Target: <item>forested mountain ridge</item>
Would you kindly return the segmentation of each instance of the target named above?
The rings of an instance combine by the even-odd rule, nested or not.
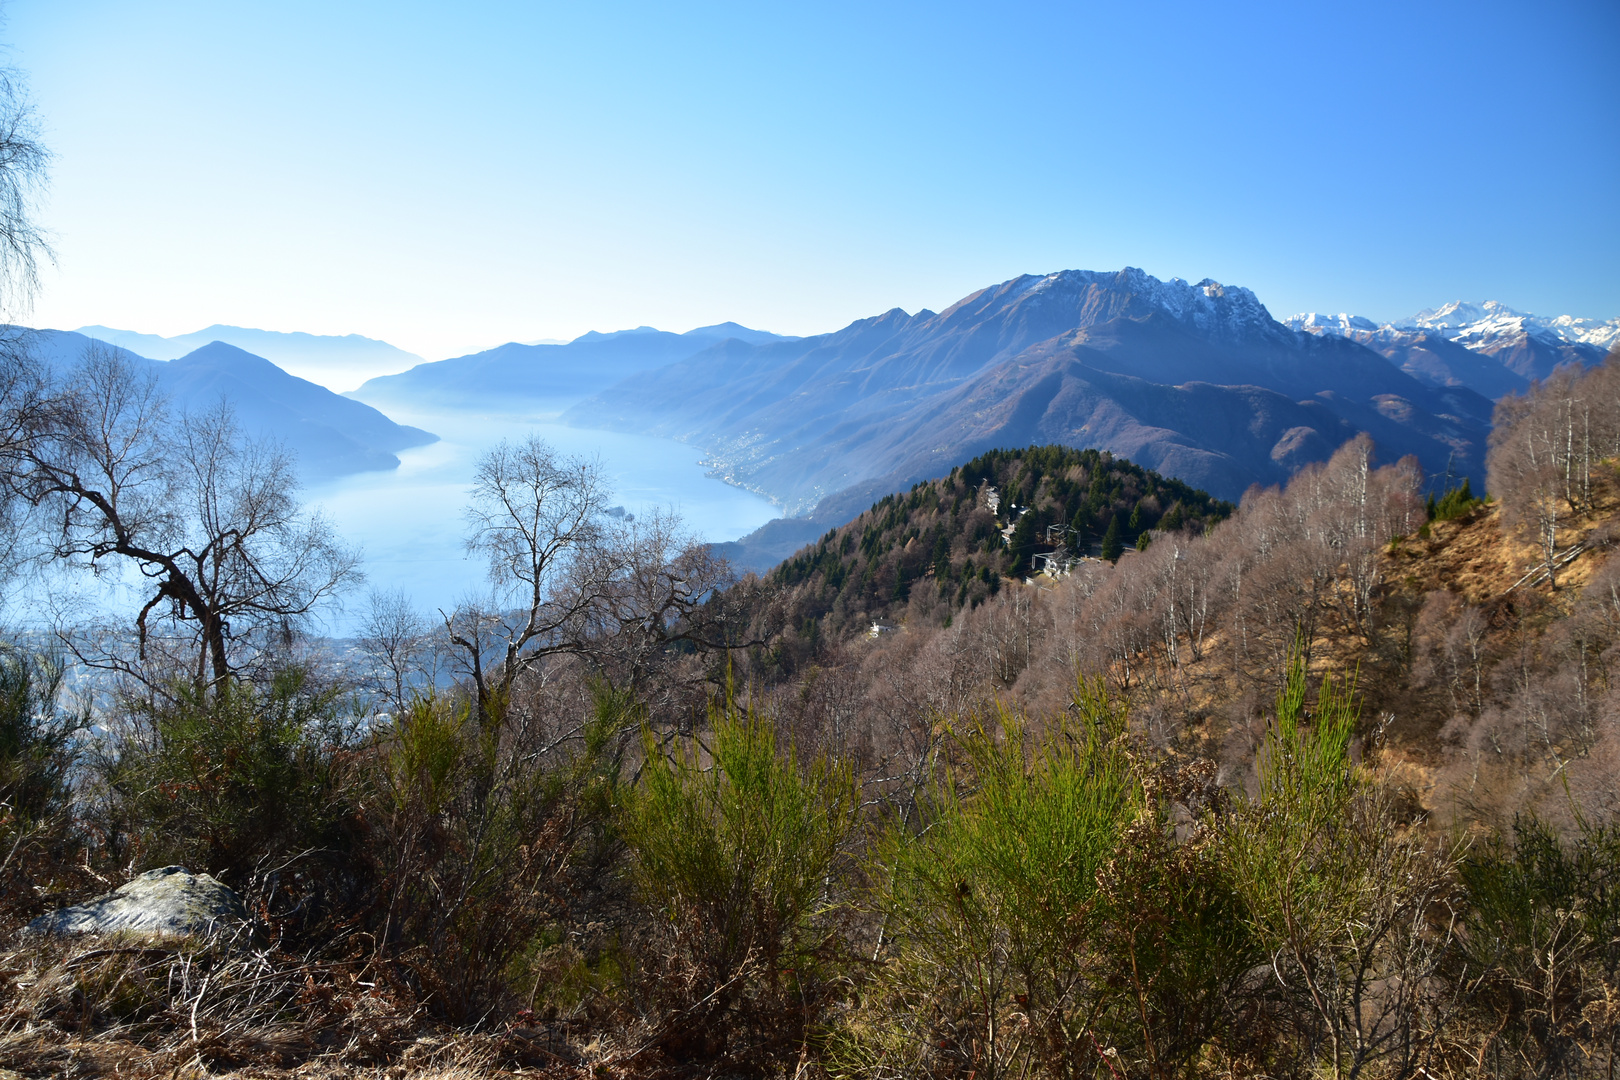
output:
[[[898,619],[907,612],[941,612],[947,623],[955,610],[976,606],[1000,590],[1004,578],[1020,579],[1037,571],[1037,557],[1055,555],[1054,578],[1083,558],[1119,559],[1124,551],[1148,546],[1154,534],[1198,534],[1232,514],[1234,506],[1102,451],[1051,446],[992,451],[952,470],[948,476],[914,485],[908,493],[885,496],[865,512],[778,565],[765,579],[773,590],[785,590],[789,622],[807,639],[864,631],[873,620]]]
[[[751,671],[784,711],[808,716],[831,704],[794,697],[810,687],[838,687],[839,708],[881,715],[892,692],[914,703],[944,691],[999,694],[1039,712],[1069,694],[1075,670],[1103,673],[1120,695],[1178,715],[1175,737],[1241,771],[1251,769],[1253,711],[1281,679],[1291,650],[1302,646],[1314,666],[1359,672],[1368,712],[1383,716],[1390,755],[1413,769],[1414,796],[1436,814],[1481,816],[1505,828],[1514,806],[1558,816],[1558,778],[1568,779],[1583,803],[1614,804],[1600,778],[1620,743],[1601,718],[1620,712],[1620,357],[1592,370],[1569,368],[1500,406],[1491,453],[1491,500],[1462,480],[1442,499],[1410,458],[1380,467],[1365,435],[1341,445],[1327,463],[1306,464],[1286,486],[1252,490],[1236,510],[1118,459],[1054,446],[992,453],[877,505],[739,588],[767,644],[751,653]],[[1028,574],[1028,558],[1052,547],[1045,526],[1054,522],[1083,530],[1075,549],[1098,554],[1098,533],[1117,521],[1124,558],[1074,562],[1066,574]],[[1032,503],[1029,513],[992,515],[978,485],[992,478],[1008,503]],[[868,642],[874,619],[896,629]],[[1139,529],[1146,550],[1129,547]]]
[[[992,447],[1052,441],[1099,446],[1232,500],[1253,483],[1281,483],[1303,461],[1322,460],[1351,433],[1372,432],[1386,460],[1414,452],[1426,469],[1480,478],[1491,402],[1466,387],[1429,387],[1354,340],[1295,332],[1274,320],[1251,291],[1215,283],[1164,282],[1129,267],[1117,273],[1074,271],[1018,278],[981,290],[939,313],[894,310],[818,337],[759,345],[730,341],[616,385],[565,413],[570,422],[664,435],[699,445],[715,460],[717,475],[770,495],[796,514],[846,490],[903,489]]]
[[[1161,718],[1154,737],[1221,762],[1227,784],[1251,775],[1262,712],[1299,648],[1314,670],[1359,671],[1359,690],[1383,763],[1402,777],[1413,801],[1441,819],[1507,830],[1518,811],[1567,822],[1572,798],[1582,814],[1620,811],[1607,777],[1620,748],[1620,444],[1620,357],[1588,372],[1570,368],[1499,407],[1487,501],[1464,481],[1438,498],[1410,458],[1379,467],[1365,435],[1338,447],[1329,462],[1305,465],[1286,486],[1251,490],[1237,510],[1212,502],[1196,507],[1178,490],[1182,528],[1151,524],[1149,491],[1166,514],[1173,506],[1162,480],[1127,463],[1057,447],[991,454],[878,505],[734,591],[759,640],[738,675],[791,726],[869,731],[922,707],[952,711],[994,697],[1037,713],[1062,707],[1077,672],[1098,674],[1120,695]],[[1072,512],[1079,493],[1086,535],[1120,521],[1123,558],[1073,562],[1067,574],[1026,574],[1021,559],[1047,548],[1044,525]],[[1010,502],[1028,498],[1036,510],[997,518],[972,493],[993,476]],[[1131,515],[1149,543],[1131,551]],[[1103,483],[1117,496],[1093,501]]]

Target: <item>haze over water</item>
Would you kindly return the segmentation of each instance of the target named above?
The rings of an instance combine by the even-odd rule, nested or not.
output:
[[[394,420],[439,434],[438,443],[400,452],[398,470],[355,474],[306,488],[302,497],[312,507],[318,506],[347,541],[363,549],[366,584],[348,599],[346,614],[329,614],[330,631],[340,635],[354,631],[367,590],[401,590],[426,614],[451,607],[461,598],[487,590],[486,564],[465,554],[465,509],[477,457],[502,439],[517,441],[537,433],[562,455],[601,456],[612,494],[609,503],[637,515],[659,508],[675,510],[690,531],[710,543],[734,540],[781,514],[767,499],[707,476],[696,447],[658,438],[571,427],[555,419],[571,401],[543,402],[537,411],[511,415],[467,411],[417,412],[389,405],[379,406]]]

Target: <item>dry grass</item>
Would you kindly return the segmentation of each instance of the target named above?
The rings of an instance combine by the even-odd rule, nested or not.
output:
[[[478,1080],[491,1077],[628,1075],[594,1068],[611,1048],[577,1046],[578,1038],[564,1026],[538,1023],[528,1016],[494,1019],[462,1031],[432,1021],[407,986],[373,964],[323,961],[218,943],[207,945],[171,939],[122,937],[30,941],[0,954],[0,1067],[27,1077],[436,1077]]]
[[[1538,547],[1503,529],[1501,504],[1493,503],[1479,507],[1454,521],[1432,522],[1430,538],[1407,540],[1389,556],[1389,578],[1421,591],[1447,588],[1471,604],[1482,605],[1507,596],[1543,559]],[[1561,533],[1561,548],[1566,549],[1588,542],[1620,518],[1620,484],[1612,478],[1598,478],[1593,511],[1570,518]],[[1559,571],[1559,590],[1573,594],[1585,585],[1602,561],[1602,552],[1588,549]],[[1546,592],[1544,581],[1533,586]]]

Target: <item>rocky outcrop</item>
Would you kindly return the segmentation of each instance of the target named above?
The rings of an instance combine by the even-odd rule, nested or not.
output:
[[[81,904],[66,907],[32,920],[22,932],[49,935],[132,933],[190,937],[232,935],[246,930],[252,925],[245,906],[237,893],[207,874],[193,874],[181,866],[169,866],[144,873],[114,891]]]

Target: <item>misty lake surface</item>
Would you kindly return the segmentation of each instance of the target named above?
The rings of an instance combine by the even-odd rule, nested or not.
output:
[[[657,508],[676,511],[690,532],[711,543],[734,540],[781,514],[767,499],[706,476],[699,449],[670,440],[566,426],[555,419],[571,402],[541,403],[541,411],[510,415],[465,411],[418,412],[387,405],[379,406],[391,419],[438,434],[439,443],[400,452],[401,467],[393,471],[356,474],[308,487],[301,493],[308,506],[318,507],[348,542],[362,548],[367,583],[347,599],[346,613],[327,613],[328,631],[341,635],[353,632],[369,590],[402,590],[425,615],[452,607],[459,599],[488,591],[485,562],[467,556],[463,543],[467,527],[463,515],[477,458],[502,439],[518,441],[536,433],[562,455],[600,456],[612,495],[607,503],[638,515]]]

